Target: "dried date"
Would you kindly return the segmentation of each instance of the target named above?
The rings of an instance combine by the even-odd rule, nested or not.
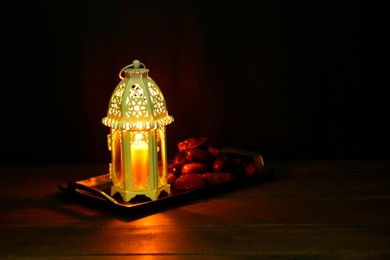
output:
[[[187,173],[201,173],[205,172],[209,170],[209,167],[201,163],[199,163],[193,162],[195,163],[190,163],[184,164],[181,170],[182,174]]]
[[[227,159],[223,156],[218,156],[214,161],[212,165],[213,171],[218,172],[224,171],[226,169],[227,165]]]
[[[244,167],[244,173],[248,176],[253,176],[258,173],[258,170],[255,164],[253,163],[247,163]]]
[[[174,173],[170,172],[168,174],[168,184],[173,185],[177,179]]]
[[[215,186],[231,182],[235,179],[235,175],[233,173],[227,172],[217,172],[219,173],[213,172],[206,172],[208,173],[203,173],[202,176],[206,181],[206,183],[211,184],[209,185]]]
[[[175,167],[181,168],[184,164],[188,162],[188,161],[185,154],[183,153],[179,153],[175,155],[173,159],[173,162],[172,162]]]
[[[205,187],[205,183],[204,179],[201,174],[193,173],[185,173],[187,174],[183,174],[174,182],[173,187],[175,190],[182,191],[187,191],[200,189]]]
[[[190,149],[185,152],[185,155],[188,162],[196,162],[206,164],[211,164],[214,159],[214,157],[208,150],[196,149]]]
[[[209,145],[207,150],[215,157],[219,156],[221,152],[220,149],[216,148],[217,147],[211,146]]]
[[[189,138],[182,141],[177,144],[177,145],[179,152],[183,152],[192,149],[206,149],[208,146],[208,139],[203,137],[199,137],[195,138]]]
[[[169,162],[168,165],[168,172],[175,174],[175,176],[179,176],[181,173],[181,167],[177,167],[174,165],[172,164],[174,163]]]

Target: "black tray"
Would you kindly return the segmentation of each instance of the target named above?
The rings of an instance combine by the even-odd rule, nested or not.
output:
[[[178,191],[171,188],[171,193],[169,194],[162,192],[160,196],[157,200],[153,201],[143,196],[137,196],[129,202],[124,202],[121,197],[117,194],[109,196],[112,183],[108,173],[101,175],[85,179],[73,181],[58,185],[58,188],[62,191],[79,199],[86,199],[90,202],[92,201],[109,207],[130,213],[136,213],[145,212],[149,210],[158,211],[165,208],[180,204],[186,203],[209,196],[224,192],[226,192],[245,187],[269,180],[270,180],[274,172],[271,168],[264,166],[261,155],[255,154],[257,160],[260,164],[258,167],[258,173],[252,176],[248,176],[241,174],[238,178],[231,182],[215,186],[207,185],[204,188],[190,191]],[[248,153],[251,155],[254,153]]]

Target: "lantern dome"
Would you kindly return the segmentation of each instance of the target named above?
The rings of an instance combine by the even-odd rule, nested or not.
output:
[[[120,130],[143,130],[156,129],[167,125],[173,122],[173,117],[169,115],[163,95],[158,86],[153,79],[148,76],[149,71],[144,64],[135,59],[132,64],[126,66],[120,71],[119,76],[121,80],[111,96],[108,107],[107,116],[102,119],[102,123],[109,127]],[[124,71],[125,77],[122,76]]]

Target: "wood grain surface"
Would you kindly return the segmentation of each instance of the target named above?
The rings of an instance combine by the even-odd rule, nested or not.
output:
[[[246,259],[257,259],[261,257],[296,258],[302,257],[328,259],[339,258],[374,259],[384,259],[390,256],[390,162],[383,160],[364,161],[296,161],[270,162],[269,166],[276,170],[275,177],[268,181],[192,201],[153,212],[147,212],[134,215],[126,215],[99,204],[68,197],[56,187],[60,183],[99,175],[106,172],[106,165],[48,165],[0,166],[1,181],[0,206],[0,258],[94,259],[98,258],[111,259],[126,256],[142,259],[197,259],[201,258]]]

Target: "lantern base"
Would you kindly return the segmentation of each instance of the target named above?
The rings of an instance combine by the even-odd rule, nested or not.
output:
[[[146,190],[132,191],[124,190],[114,186],[111,187],[111,196],[112,196],[116,193],[120,194],[124,202],[128,202],[133,198],[138,195],[144,195],[149,198],[153,201],[157,200],[161,192],[164,191],[168,194],[170,194],[170,184],[166,184],[166,185],[155,190]]]

